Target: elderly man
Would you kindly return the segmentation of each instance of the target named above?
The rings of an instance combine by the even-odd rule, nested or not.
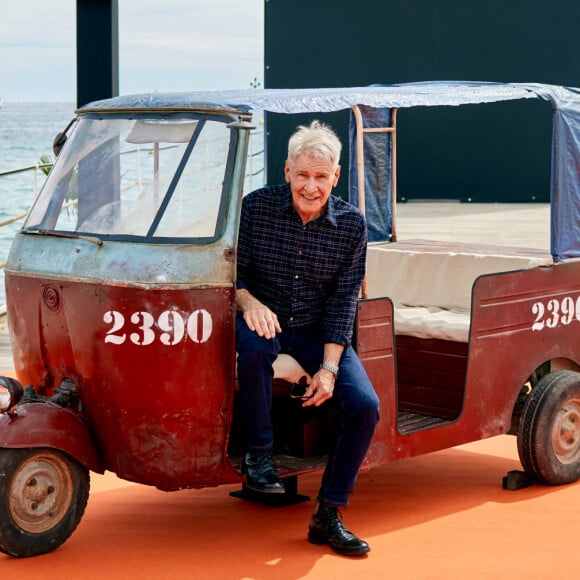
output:
[[[369,545],[344,527],[338,509],[347,505],[378,420],[378,399],[360,361],[350,344],[358,294],[364,276],[367,238],[365,219],[358,210],[331,193],[340,176],[340,140],[329,127],[315,121],[310,126],[298,128],[289,140],[285,174],[286,185],[269,187],[252,192],[243,199],[238,249],[237,328],[238,376],[242,408],[245,419],[247,449],[242,466],[248,488],[260,493],[284,493],[284,488],[272,458],[273,435],[270,414],[272,394],[273,363],[280,351],[291,354],[313,378],[302,399],[304,407],[319,406],[327,401],[338,412],[339,426],[332,442],[317,499],[317,506],[309,524],[308,541],[329,546],[342,555],[362,555],[369,551]]]

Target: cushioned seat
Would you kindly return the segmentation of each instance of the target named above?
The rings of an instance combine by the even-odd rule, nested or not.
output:
[[[388,297],[392,299],[395,309],[395,333],[424,338],[437,338],[462,342],[468,342],[469,333],[472,285],[479,275],[525,269],[547,265],[546,255],[526,255],[523,250],[518,254],[482,253],[477,253],[470,247],[464,251],[458,250],[459,245],[455,245],[453,251],[436,244],[432,251],[426,250],[428,241],[406,247],[404,243],[385,243],[369,244],[367,256],[367,292],[369,298]],[[421,244],[421,250],[414,249]]]
[[[470,311],[454,311],[431,307],[411,307],[403,305],[399,305],[394,309],[395,327],[396,333],[421,338],[435,338],[460,342],[468,342],[470,323]]]

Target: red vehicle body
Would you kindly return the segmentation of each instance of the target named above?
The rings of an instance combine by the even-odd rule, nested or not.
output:
[[[17,556],[36,555],[58,547],[74,532],[88,499],[89,471],[110,471],[125,479],[170,491],[244,481],[238,470],[242,436],[236,395],[234,325],[235,315],[236,237],[252,108],[275,109],[281,101],[306,103],[311,111],[322,110],[337,95],[355,105],[376,106],[375,95],[393,110],[398,100],[389,92],[375,88],[365,96],[360,89],[338,89],[319,93],[256,91],[247,96],[201,94],[122,97],[84,106],[26,223],[13,244],[6,273],[8,313],[17,380],[0,376],[0,551]],[[517,433],[522,466],[530,477],[554,485],[580,478],[580,270],[578,228],[551,252],[416,240],[397,242],[394,227],[383,240],[369,242],[368,276],[359,305],[354,343],[381,401],[381,421],[365,461],[366,468],[505,433]],[[333,427],[323,411],[308,415],[288,397],[288,383],[302,374],[295,361],[290,370],[275,385],[276,459],[283,477],[292,478],[324,466],[325,435]],[[481,97],[490,87],[471,87],[466,102],[528,97],[529,88],[499,85],[494,96]],[[125,158],[135,146],[145,148],[138,172],[128,169]],[[431,92],[445,103],[446,88],[436,85]],[[364,174],[365,158],[358,151],[358,172]],[[423,97],[425,85],[406,91]],[[394,123],[385,132],[394,135]]]

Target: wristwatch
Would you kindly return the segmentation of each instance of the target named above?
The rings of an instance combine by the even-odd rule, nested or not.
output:
[[[332,365],[326,362],[324,362],[320,365],[320,369],[325,369],[329,371],[335,375],[335,377],[338,377],[339,367],[337,366]]]

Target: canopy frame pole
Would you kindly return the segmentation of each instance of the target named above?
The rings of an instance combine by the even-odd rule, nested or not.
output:
[[[365,188],[364,171],[365,167],[364,162],[364,131],[362,115],[358,105],[353,105],[352,109],[355,118],[357,151],[357,178],[358,200],[359,208],[364,215],[365,212]]]
[[[353,105],[352,109],[355,119],[357,151],[357,178],[358,204],[360,211],[365,215],[365,193],[364,154],[364,131],[362,115],[358,106],[359,105]],[[367,276],[366,271],[361,286],[361,295],[362,299],[368,299]]]
[[[364,128],[362,114],[358,105],[354,105],[352,108],[354,114],[356,127],[357,159],[357,172],[358,202],[360,210],[365,213],[364,158],[364,133],[391,133],[391,215],[392,219],[391,232],[391,241],[397,241],[396,228],[396,211],[397,189],[397,141],[396,136],[398,108],[393,107],[391,110],[391,127],[369,128]]]
[[[362,114],[358,105],[353,105],[352,110],[355,118],[357,153],[357,174],[358,206],[362,213],[365,214],[365,170],[364,147],[364,133],[391,133],[391,242],[397,242],[396,223],[397,176],[397,161],[396,120],[398,108],[391,108],[391,127],[365,128],[363,122]],[[368,297],[366,274],[362,284],[361,294],[363,299]]]
[[[391,130],[392,134],[391,139],[391,218],[392,222],[391,227],[391,242],[397,242],[397,209],[396,205],[397,199],[397,130],[397,116],[398,108],[391,108]]]

